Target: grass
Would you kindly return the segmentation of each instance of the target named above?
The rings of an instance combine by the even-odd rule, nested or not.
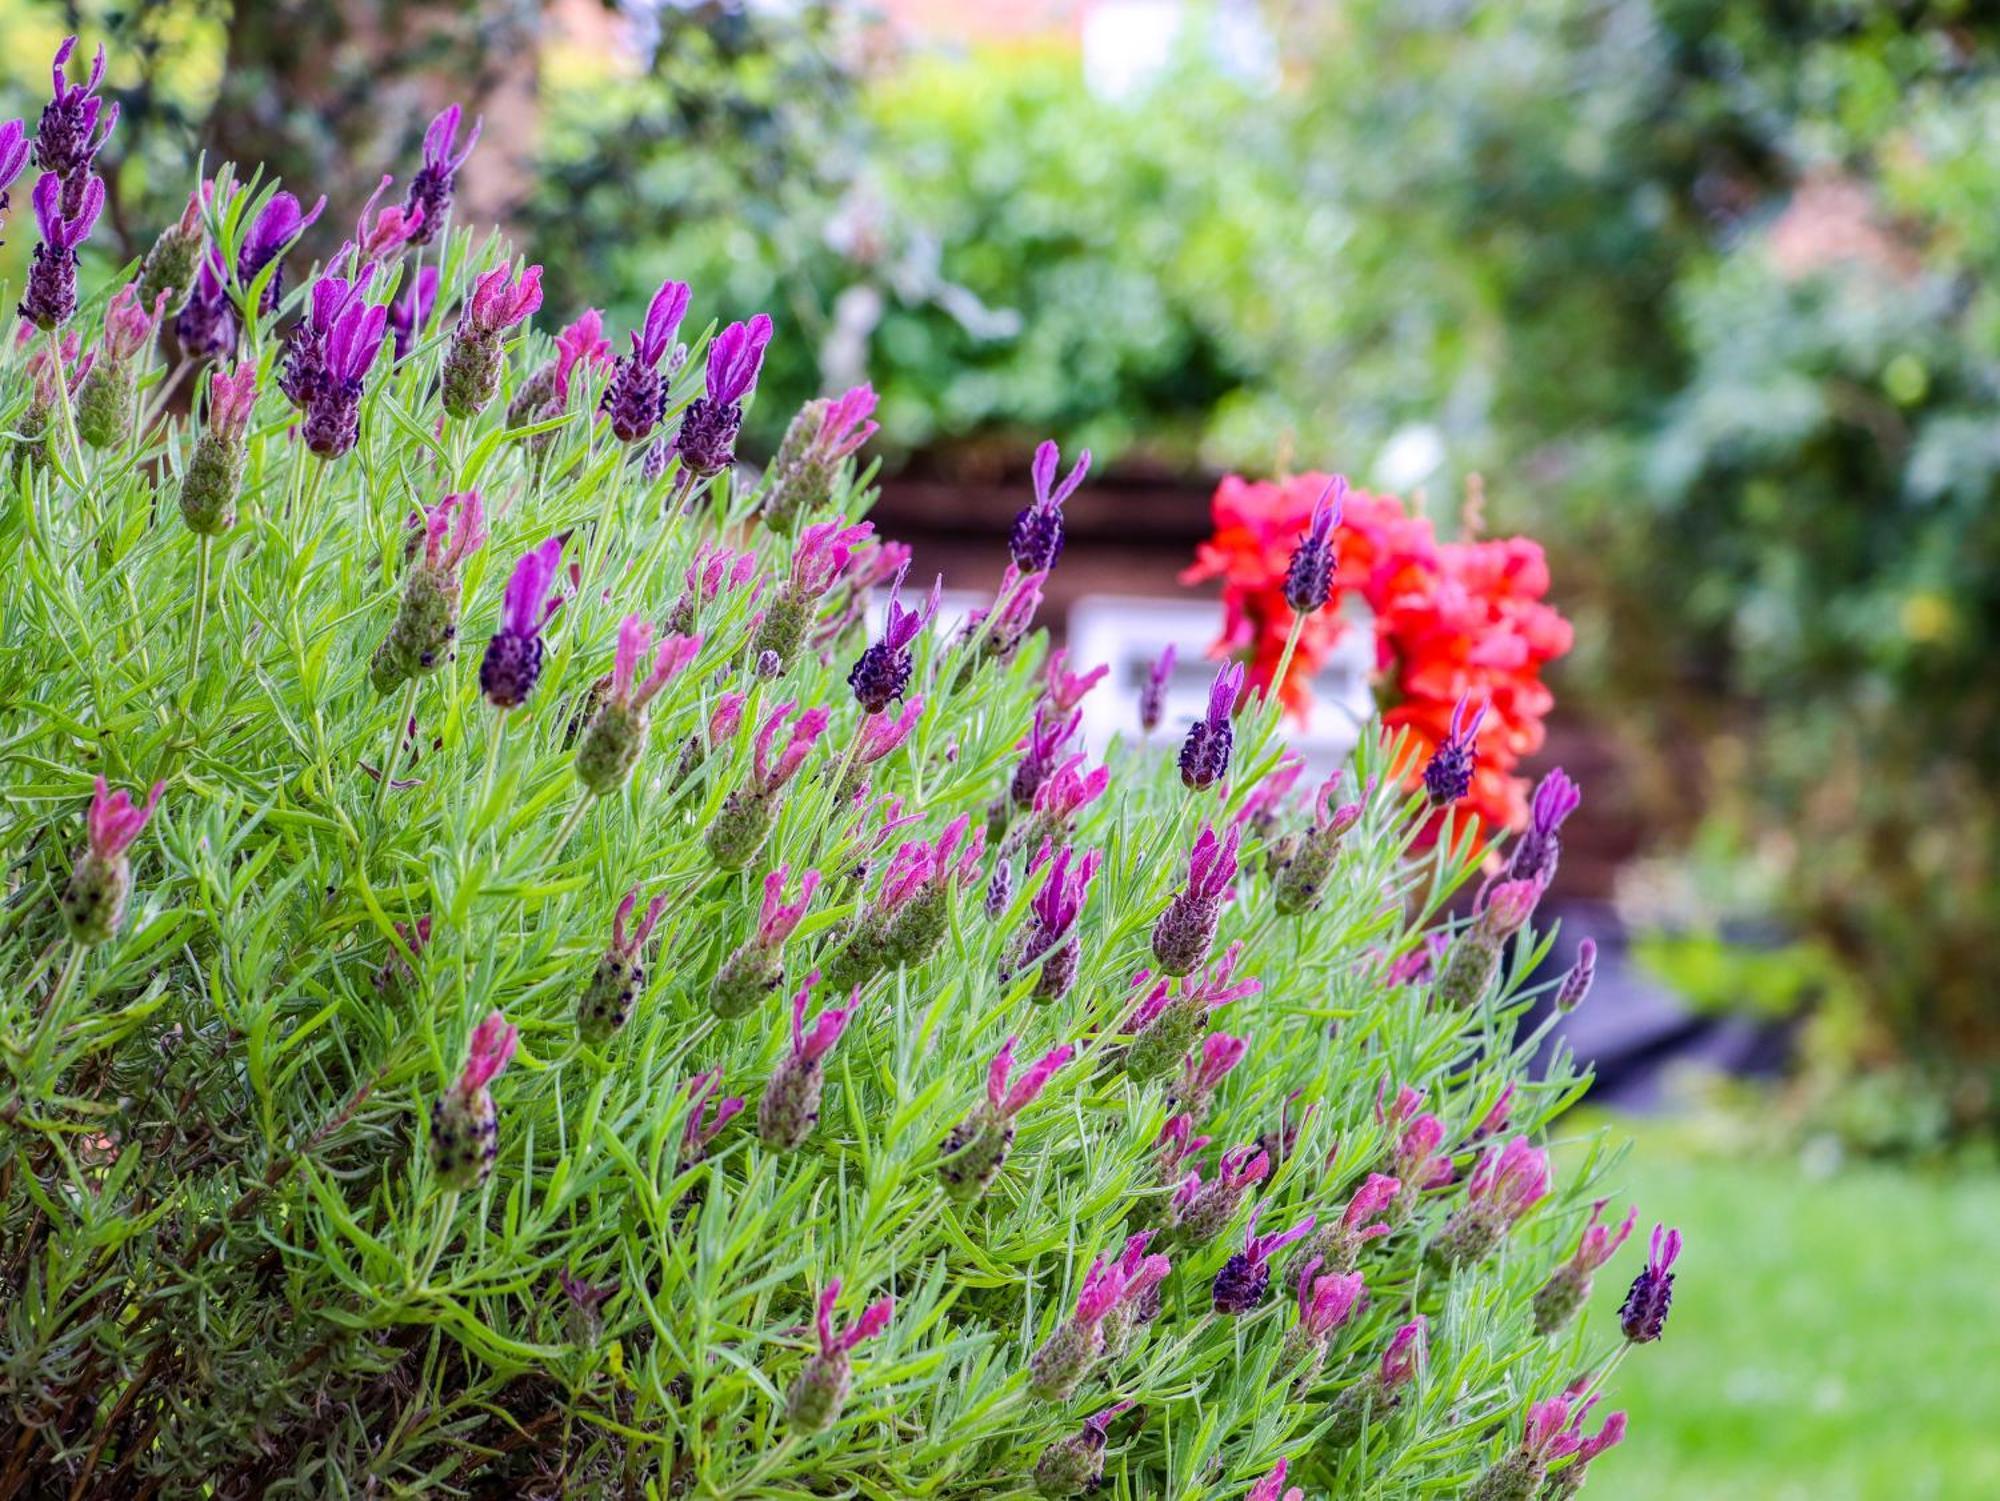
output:
[[[1625,1501],[1738,1501],[1979,1501],[2000,1495],[2000,1367],[1994,1360],[1994,1332],[2000,1329],[2000,1182],[1969,1175],[1929,1175],[1873,1164],[1809,1173],[1798,1160],[1722,1155],[1681,1127],[1642,1126],[1624,1177],[1642,1206],[1641,1236],[1656,1216],[1683,1227],[1687,1237],[1670,1329],[1661,1345],[1633,1352],[1618,1372],[1615,1397],[1632,1412],[1631,1438],[1592,1470],[1595,1494]],[[1626,1284],[1608,1271],[1599,1281],[1591,1318],[1609,1329]],[[1636,1263],[1630,1247],[1613,1266]]]

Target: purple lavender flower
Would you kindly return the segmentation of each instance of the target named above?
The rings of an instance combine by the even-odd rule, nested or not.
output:
[[[1040,606],[1047,575],[1045,571],[1023,572],[1011,560],[1004,570],[991,609],[975,611],[968,616],[965,639],[975,643],[981,655],[1004,662],[1009,661],[1032,625]],[[961,682],[973,665],[969,662],[961,672]]]
[[[1493,988],[1499,974],[1502,951],[1507,941],[1530,919],[1542,893],[1540,884],[1530,881],[1504,881],[1490,889],[1476,918],[1451,946],[1436,983],[1435,994],[1441,1006],[1463,1011],[1479,1006]]]
[[[1348,486],[1345,476],[1335,474],[1315,504],[1308,532],[1302,537],[1289,562],[1285,578],[1284,591],[1287,604],[1302,616],[1322,608],[1328,600],[1335,557],[1331,533],[1339,523]]]
[[[768,839],[779,805],[781,792],[793,779],[827,728],[831,715],[823,706],[799,713],[784,747],[772,754],[779,728],[798,708],[796,701],[786,700],[775,707],[762,723],[755,739],[751,774],[746,784],[731,792],[703,835],[710,856],[721,869],[733,870],[745,867]]]
[[[1049,875],[1030,903],[1034,921],[1020,932],[1002,960],[999,977],[1003,985],[1031,965],[1042,965],[1032,995],[1036,1002],[1047,1003],[1061,998],[1073,985],[1081,958],[1080,942],[1074,931],[1091,883],[1101,863],[1101,852],[1092,850],[1075,859],[1075,852],[1066,846],[1057,854],[1046,839],[1028,867],[1029,875],[1048,865]]]
[[[822,1010],[809,1029],[804,1018],[811,991],[820,978],[815,969],[792,999],[789,1051],[780,1059],[768,1082],[758,1110],[758,1134],[765,1145],[780,1151],[794,1151],[805,1143],[819,1119],[823,1082],[822,1060],[839,1039],[858,1010],[859,992],[853,993],[846,1007]]]
[[[1193,790],[1205,789],[1227,775],[1233,748],[1232,711],[1244,679],[1244,664],[1232,661],[1220,669],[1210,689],[1206,715],[1191,726],[1179,755],[1179,766],[1184,785]]]
[[[356,267],[371,263],[389,263],[421,232],[425,216],[421,206],[394,205],[378,210],[377,205],[381,196],[393,183],[393,176],[384,174],[363,208],[358,220],[355,238],[346,249]]]
[[[1260,1204],[1252,1211],[1247,1228],[1244,1249],[1232,1255],[1217,1274],[1212,1287],[1212,1307],[1216,1313],[1233,1316],[1248,1313],[1261,1304],[1268,1291],[1271,1278],[1269,1259],[1277,1250],[1311,1233],[1317,1217],[1310,1215],[1286,1231],[1260,1236],[1256,1232],[1256,1225],[1266,1205]]]
[[[1413,1382],[1422,1368],[1426,1354],[1427,1321],[1421,1314],[1398,1328],[1386,1346],[1376,1369],[1343,1390],[1330,1407],[1331,1422],[1324,1440],[1330,1448],[1348,1448],[1358,1441],[1371,1417],[1379,1426],[1402,1404],[1401,1389]]]
[[[1246,1039],[1216,1032],[1202,1039],[1201,1046],[1183,1058],[1182,1073],[1169,1097],[1169,1103],[1177,1110],[1200,1120],[1207,1115],[1216,1090],[1247,1054],[1248,1044]]]
[[[1525,1137],[1515,1137],[1503,1146],[1490,1150],[1474,1170],[1466,1186],[1467,1203],[1449,1219],[1430,1249],[1431,1260],[1442,1269],[1473,1264],[1488,1255],[1514,1225],[1548,1194],[1551,1185],[1548,1154],[1532,1146]]]
[[[1010,797],[1015,805],[1024,809],[1033,807],[1036,795],[1063,758],[1065,748],[1081,724],[1081,712],[1064,712],[1055,705],[1045,700],[1036,704],[1030,730],[1018,746],[1025,752],[1010,781]]]
[[[387,306],[366,303],[356,298],[334,319],[325,340],[320,383],[308,401],[300,431],[307,448],[322,459],[332,460],[350,452],[359,436],[359,406],[366,377],[387,338]]]
[[[1225,837],[1218,838],[1212,825],[1206,823],[1190,854],[1188,883],[1162,912],[1152,931],[1152,949],[1163,973],[1173,976],[1185,976],[1204,964],[1214,943],[1223,902],[1237,876],[1240,829],[1233,824]]]
[[[1469,699],[1461,697],[1454,710],[1447,737],[1435,750],[1421,777],[1432,806],[1442,808],[1457,802],[1466,796],[1471,787],[1476,761],[1476,735],[1488,709],[1484,702],[1467,718]]]
[[[1046,441],[1038,447],[1032,468],[1035,501],[1017,516],[1010,539],[1012,561],[1024,572],[1046,572],[1052,569],[1062,552],[1064,541],[1063,505],[1085,479],[1091,463],[1090,451],[1083,449],[1068,475],[1057,485],[1055,478],[1061,456],[1056,442]]]
[[[1353,1195],[1339,1219],[1321,1227],[1301,1251],[1299,1259],[1315,1263],[1328,1272],[1352,1272],[1363,1246],[1369,1241],[1392,1233],[1392,1225],[1376,1218],[1394,1204],[1402,1188],[1399,1178],[1371,1172]]]
[[[416,341],[417,334],[428,322],[436,303],[439,283],[439,269],[434,265],[424,265],[418,269],[400,298],[389,307],[388,324],[394,339],[394,356],[398,361],[407,358]]]
[[[292,193],[280,191],[270,199],[250,227],[239,249],[236,278],[246,294],[259,274],[275,261],[278,265],[264,289],[260,305],[261,311],[267,314],[276,306],[282,294],[284,272],[280,258],[318,218],[326,206],[326,198],[322,195],[310,212],[303,212],[298,199]]]
[[[982,1196],[1003,1164],[1014,1139],[1014,1118],[1042,1093],[1055,1073],[1074,1056],[1074,1047],[1065,1044],[1044,1055],[1010,1086],[1017,1038],[1011,1035],[987,1068],[986,1101],[953,1128],[942,1145],[939,1173],[946,1194],[956,1202],[969,1202]]]
[[[503,594],[499,630],[490,638],[480,669],[481,688],[488,701],[502,711],[524,705],[539,678],[543,659],[541,632],[564,600],[555,587],[565,540],[560,536],[552,536],[520,558]]]
[[[841,516],[804,528],[794,548],[788,573],[776,596],[762,613],[749,647],[752,654],[774,653],[781,667],[795,658],[804,644],[822,599],[848,569],[860,546],[873,532],[873,524],[865,521],[850,525]]]
[[[923,609],[908,609],[899,604],[898,593],[910,566],[905,562],[898,570],[891,586],[882,638],[866,647],[846,678],[866,716],[882,715],[890,703],[901,699],[913,671],[911,645],[935,614],[941,598],[942,576],[937,577]]]
[[[1576,960],[1557,986],[1553,1005],[1559,1013],[1567,1014],[1577,1009],[1587,997],[1593,982],[1597,949],[1594,940],[1586,938],[1579,942]]]
[[[327,274],[318,278],[311,288],[306,316],[291,328],[286,338],[286,350],[277,383],[281,391],[302,412],[308,411],[327,387],[326,353],[328,341],[337,322],[363,297],[376,269],[372,263],[363,265],[353,278]],[[202,288],[197,284],[197,298],[190,298],[189,309],[193,308]]]
[[[879,428],[870,417],[876,406],[876,394],[868,384],[847,389],[840,397],[807,402],[790,422],[780,445],[760,507],[765,524],[787,531],[798,518],[818,509],[829,498],[839,464],[861,447]]]
[[[1661,1338],[1671,1305],[1674,1277],[1671,1269],[1681,1250],[1682,1238],[1680,1231],[1657,1223],[1652,1233],[1647,1264],[1636,1277],[1620,1310],[1621,1329],[1632,1343],[1648,1343]]]
[[[518,1043],[518,1032],[496,1009],[481,1022],[469,1040],[466,1061],[456,1081],[432,1103],[430,1145],[433,1170],[441,1186],[453,1192],[474,1189],[484,1182],[497,1158],[499,1125],[496,1107],[487,1087],[512,1057]]]
[[[1085,673],[1073,673],[1067,669],[1067,649],[1057,649],[1050,654],[1044,669],[1044,700],[1059,712],[1067,713],[1077,708],[1093,688],[1110,673],[1108,664],[1101,664]]]
[[[642,329],[631,332],[631,354],[620,358],[601,398],[600,409],[608,418],[613,435],[629,445],[645,441],[664,415],[667,397],[666,384],[657,367],[673,346],[674,338],[692,295],[686,283],[669,281],[662,284],[650,302]]]
[[[165,783],[154,783],[143,805],[137,807],[124,789],[113,793],[101,773],[96,779],[87,815],[87,842],[60,897],[59,906],[72,938],[79,944],[93,945],[111,938],[122,924],[131,886],[128,850],[147,826],[164,791]]]
[[[852,1325],[836,1335],[831,1315],[842,1290],[842,1281],[831,1279],[819,1298],[817,1314],[818,1352],[808,1360],[787,1395],[786,1418],[788,1426],[797,1433],[809,1435],[825,1431],[836,1419],[852,1387],[850,1352],[864,1340],[879,1334],[889,1323],[893,1313],[893,1300],[885,1297],[870,1305]]]
[[[1038,1459],[1032,1476],[1038,1495],[1047,1498],[1064,1498],[1084,1495],[1099,1489],[1103,1482],[1105,1450],[1108,1444],[1108,1429],[1113,1420],[1135,1404],[1127,1399],[1086,1418],[1080,1432],[1049,1444]]]
[[[1205,1184],[1198,1173],[1191,1170],[1176,1188],[1168,1207],[1175,1233],[1186,1245],[1201,1246],[1213,1241],[1231,1221],[1243,1197],[1270,1174],[1270,1156],[1256,1145],[1241,1145],[1223,1152],[1218,1161],[1216,1177]]]
[[[1365,1303],[1365,1280],[1359,1272],[1320,1274],[1322,1263],[1316,1258],[1308,1258],[1294,1281],[1297,1300],[1297,1318],[1281,1349],[1279,1372],[1293,1374],[1295,1391],[1310,1386],[1323,1364],[1332,1335]]]
[[[1534,881],[1545,886],[1555,873],[1560,857],[1559,827],[1580,804],[1581,794],[1576,784],[1559,768],[1554,768],[1538,785],[1532,797],[1530,824],[1514,847],[1507,870],[1508,879]]]
[[[239,334],[239,317],[227,290],[226,271],[215,248],[211,245],[200,257],[186,301],[177,314],[174,326],[175,337],[185,357],[200,362],[225,359],[235,352]]]
[[[1522,1501],[1539,1496],[1566,1498],[1576,1493],[1570,1482],[1576,1463],[1550,1477],[1549,1465],[1574,1456],[1578,1465],[1597,1455],[1622,1440],[1626,1427],[1624,1413],[1613,1414],[1595,1439],[1584,1439],[1580,1425],[1596,1399],[1588,1399],[1573,1410],[1568,1393],[1530,1407],[1521,1444],[1497,1460],[1465,1493],[1466,1501]],[[1543,1489],[1545,1479],[1551,1490]]]
[[[106,190],[101,179],[91,174],[78,195],[78,208],[67,213],[62,206],[67,197],[65,185],[54,172],[43,172],[33,189],[32,202],[43,241],[34,252],[18,312],[44,331],[57,328],[74,314],[77,304],[77,247],[88,237],[102,209]]]
[[[1138,707],[1141,730],[1148,736],[1157,728],[1163,715],[1166,689],[1173,673],[1176,657],[1176,647],[1169,643],[1149,670],[1146,681],[1141,685]]]
[[[503,335],[535,312],[542,304],[541,266],[529,266],[516,277],[509,265],[498,266],[477,279],[457,325],[441,371],[442,403],[448,415],[462,420],[474,416],[490,402],[500,386]]]
[[[442,226],[451,208],[456,174],[469,157],[480,136],[483,120],[475,119],[462,150],[453,155],[462,116],[461,107],[454,103],[436,116],[424,132],[422,165],[411,181],[405,206],[409,213],[410,244],[428,245]]]
[[[759,919],[754,933],[732,952],[718,970],[709,993],[710,1008],[719,1019],[732,1020],[748,1013],[783,984],[782,946],[804,918],[823,878],[817,869],[807,869],[801,877],[797,899],[786,903],[783,895],[790,876],[790,865],[781,864],[765,876]],[[807,988],[819,978],[819,971],[815,970]]]
[[[647,982],[642,953],[667,904],[664,896],[653,897],[636,928],[627,925],[638,905],[639,887],[630,888],[614,913],[612,942],[600,960],[580,999],[578,1021],[581,1034],[588,1042],[601,1043],[628,1024],[636,1001]]]
[[[52,64],[52,97],[40,115],[35,140],[36,165],[60,179],[62,213],[65,218],[78,218],[82,210],[94,161],[118,119],[119,105],[112,101],[107,110],[96,92],[105,71],[104,47],[97,48],[88,80],[80,86],[69,86],[63,71],[79,40],[73,34],[60,45]]]
[[[759,313],[746,323],[731,323],[716,336],[709,352],[705,379],[706,395],[691,402],[683,416],[673,445],[686,474],[697,479],[717,474],[734,462],[736,439],[742,422],[741,400],[754,388],[774,326],[768,315]]]
[[[744,1110],[746,1102],[742,1097],[720,1095],[722,1074],[720,1069],[711,1069],[689,1080],[686,1092],[690,1104],[683,1130],[679,1164],[683,1170],[705,1159],[714,1143],[731,1121]]]
[[[1535,1296],[1533,1303],[1537,1332],[1546,1336],[1556,1333],[1566,1326],[1590,1296],[1593,1273],[1607,1263],[1628,1239],[1636,1224],[1638,1211],[1635,1205],[1616,1229],[1600,1223],[1607,1199],[1595,1201],[1575,1252],[1554,1271]]]
[[[25,166],[29,150],[22,120],[11,120],[0,126],[0,230],[4,230],[6,214],[10,207],[9,190]]]
[[[1029,1390],[1034,1396],[1051,1401],[1066,1401],[1103,1353],[1105,1341],[1103,1322],[1124,1295],[1124,1270],[1120,1263],[1107,1263],[1101,1256],[1092,1262],[1075,1302],[1073,1316],[1062,1323],[1033,1353],[1029,1362]]]

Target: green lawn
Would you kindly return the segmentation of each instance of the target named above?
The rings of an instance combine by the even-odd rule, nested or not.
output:
[[[1702,1152],[1669,1128],[1642,1124],[1624,1178],[1642,1206],[1641,1231],[1601,1278],[1592,1314],[1594,1328],[1610,1329],[1646,1231],[1657,1217],[1682,1227],[1687,1236],[1668,1333],[1661,1344],[1631,1352],[1617,1375],[1614,1396],[1631,1414],[1630,1438],[1592,1469],[1591,1493],[1604,1501],[1989,1501],[2000,1496],[2000,1180],[1857,1166],[1814,1177],[1792,1162]]]

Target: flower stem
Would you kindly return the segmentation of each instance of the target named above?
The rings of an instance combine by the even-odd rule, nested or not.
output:
[[[1291,627],[1275,673],[1271,681],[1267,696],[1282,705],[1282,689],[1304,628],[1307,617],[1304,613],[1294,611]]]
[[[197,567],[194,608],[186,670],[188,702],[191,706],[199,688],[199,678],[209,591],[213,537],[202,533],[197,540]]]
[[[373,808],[375,820],[380,824],[384,815],[389,790],[400,755],[408,724],[413,714],[420,683],[414,676],[405,685],[396,716],[392,724],[388,751],[379,774]]]
[[[562,851],[594,801],[593,797],[587,793],[579,799],[558,829],[544,856],[544,860],[552,860]]]

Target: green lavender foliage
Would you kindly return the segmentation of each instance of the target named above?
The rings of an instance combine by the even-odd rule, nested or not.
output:
[[[1029,1396],[1028,1358],[1066,1315],[1088,1266],[1158,1209],[1154,1156],[1168,1080],[1137,1084],[1115,1063],[1135,972],[1201,823],[1239,807],[1284,749],[1271,712],[1246,710],[1227,794],[1189,795],[1166,756],[1119,751],[1110,793],[1083,812],[1075,838],[1105,855],[1081,922],[1082,972],[1055,1005],[995,977],[1038,881],[1020,879],[997,921],[969,888],[929,958],[869,978],[854,1022],[827,1060],[822,1118],[802,1150],[777,1155],[756,1141],[755,1100],[787,1045],[784,993],[731,1023],[710,1014],[715,972],[753,930],[762,875],[780,861],[831,875],[786,952],[796,982],[873,889],[850,880],[873,826],[834,804],[833,775],[859,715],[840,679],[863,642],[855,626],[761,682],[748,671],[749,591],[705,608],[701,656],[653,703],[651,743],[629,783],[586,804],[572,736],[626,611],[664,619],[697,542],[723,535],[778,570],[790,544],[753,524],[761,486],[724,479],[683,517],[578,402],[539,456],[503,425],[510,398],[549,355],[544,331],[510,346],[498,402],[435,430],[444,309],[407,359],[370,377],[357,450],[332,466],[303,453],[270,374],[309,279],[300,276],[276,319],[250,320],[248,349],[264,370],[237,527],[215,539],[188,532],[171,500],[201,431],[170,416],[118,449],[78,453],[54,422],[50,464],[12,468],[0,501],[0,851],[0,1493],[105,1496],[1025,1496],[1038,1455],[1120,1397],[1144,1409],[1112,1430],[1106,1496],[1237,1496],[1284,1455],[1310,1494],[1394,1498],[1453,1494],[1516,1441],[1522,1408],[1607,1359],[1609,1330],[1536,1336],[1531,1305],[1613,1157],[1600,1142],[1492,1261],[1440,1281],[1422,1253],[1462,1194],[1444,1189],[1362,1259],[1370,1294],[1304,1395],[1273,1375],[1293,1314],[1283,1294],[1235,1321],[1208,1315],[1208,1286],[1243,1227],[1176,1259],[1161,1315],[1059,1405]],[[1473,1124],[1513,1080],[1516,1129],[1544,1132],[1582,1090],[1569,1061],[1530,1081],[1520,980],[1544,945],[1526,933],[1509,947],[1500,997],[1469,1013],[1440,1011],[1382,976],[1476,869],[1466,840],[1416,848],[1417,807],[1380,795],[1346,839],[1316,911],[1280,918],[1267,882],[1247,875],[1221,926],[1265,988],[1217,1018],[1251,1042],[1204,1126],[1225,1146],[1311,1115],[1266,1189],[1265,1229],[1337,1208],[1389,1146],[1374,1109],[1382,1080],[1427,1088],[1465,1171]],[[947,634],[917,644],[920,725],[870,776],[936,833],[1004,790],[1038,685],[1045,644],[967,671]],[[377,784],[402,701],[369,685],[368,656],[395,612],[412,509],[473,487],[485,494],[492,540],[466,563],[458,657],[414,687],[415,733]],[[477,659],[514,557],[561,531],[584,584],[551,625],[541,687],[501,728],[477,691]],[[96,773],[125,788],[166,781],[162,808],[132,851],[132,894],[121,931],[85,954],[68,946],[58,905]],[[497,1008],[522,1030],[519,1054],[494,1082],[501,1150],[490,1180],[460,1198],[437,1187],[423,1128],[480,1018]],[[833,708],[834,729],[783,798],[768,842],[746,871],[718,871],[702,835],[746,775],[760,711],[785,697]],[[940,1142],[983,1098],[985,1064],[1013,1032],[1024,1060],[1066,1041],[1080,1054],[1027,1111],[990,1192],[950,1203],[936,1175]],[[837,1276],[846,1320],[878,1295],[897,1300],[888,1331],[854,1350],[852,1395],[825,1433],[788,1433],[784,1398],[810,1352],[813,1297]],[[576,1018],[623,893],[670,895],[630,1023],[587,1042]],[[1433,1323],[1426,1372],[1350,1446],[1321,1447],[1334,1407],[1414,1308]],[[682,1153],[689,1079],[712,1067],[751,1104],[699,1159]],[[753,695],[739,734],[677,781],[677,750],[729,686]],[[460,288],[509,251],[459,232],[441,247],[444,286]],[[0,426],[11,430],[28,398],[20,353],[0,368]],[[866,478],[847,473],[820,515],[865,511]],[[592,1310],[573,1309],[560,1277],[614,1289]],[[672,391],[676,410],[700,387],[700,348]],[[243,206],[212,226],[232,264]],[[1354,784],[1382,770],[1387,751],[1364,743]]]

